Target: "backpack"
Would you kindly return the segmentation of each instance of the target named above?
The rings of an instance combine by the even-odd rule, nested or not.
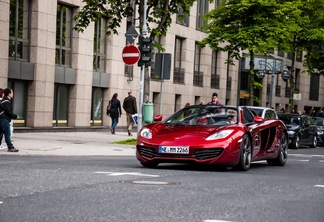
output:
[[[110,100],[107,106],[106,110],[106,114],[109,115],[111,110],[111,100]]]

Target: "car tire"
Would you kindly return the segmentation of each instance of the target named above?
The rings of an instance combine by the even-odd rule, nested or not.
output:
[[[286,164],[288,157],[288,142],[287,137],[285,133],[283,133],[280,139],[280,144],[278,152],[278,156],[274,159],[267,160],[267,163],[272,166],[284,166]]]
[[[141,162],[141,164],[143,167],[150,168],[156,168],[157,167],[159,163],[153,162]]]
[[[317,138],[318,137],[314,136],[313,137],[312,143],[310,147],[312,148],[316,148],[317,146]]]
[[[300,138],[298,134],[294,139],[293,144],[292,142],[291,148],[295,149],[299,149],[300,143]]]
[[[239,162],[237,166],[236,165],[236,169],[243,171],[245,171],[249,170],[251,164],[252,154],[251,149],[252,151],[251,145],[251,141],[248,135],[246,134],[245,134],[242,139],[242,141],[240,147],[240,153]]]

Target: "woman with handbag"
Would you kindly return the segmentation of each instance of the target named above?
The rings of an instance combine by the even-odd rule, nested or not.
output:
[[[121,104],[119,100],[117,99],[118,95],[117,93],[114,93],[112,98],[110,102],[111,102],[110,116],[112,121],[111,125],[111,129],[110,130],[112,134],[115,134],[115,129],[119,121],[119,119],[121,116],[122,112],[121,108]]]

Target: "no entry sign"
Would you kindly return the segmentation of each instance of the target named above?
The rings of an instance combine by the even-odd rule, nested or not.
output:
[[[122,52],[122,58],[125,64],[128,65],[133,65],[138,62],[138,61],[140,57],[140,52],[138,48],[133,45],[128,45],[126,46],[125,46]]]

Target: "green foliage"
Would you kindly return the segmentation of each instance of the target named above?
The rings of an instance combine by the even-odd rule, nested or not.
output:
[[[263,84],[256,81],[254,81],[253,84],[253,88],[255,89],[259,89],[263,88]]]
[[[85,5],[74,18],[76,22],[74,29],[79,32],[83,32],[91,23],[102,17],[106,17],[108,19],[107,30],[107,35],[118,34],[118,29],[123,19],[132,16],[139,17],[140,22],[139,27],[141,30],[143,22],[143,18],[144,0],[83,0]],[[196,0],[147,0],[147,11],[146,13],[147,17],[148,31],[151,35],[150,38],[153,39],[157,35],[165,36],[172,22],[172,15],[178,13],[181,8],[181,16],[189,15],[190,8]],[[138,11],[134,11],[135,5]]]
[[[277,1],[273,0],[266,1],[260,0],[241,1],[237,0],[223,0],[218,8],[209,12],[205,17],[210,22],[202,28],[208,35],[205,39],[201,41],[200,45],[209,45],[213,50],[232,51],[232,58],[240,59],[241,50],[245,50],[257,52],[265,52],[276,47],[276,40],[281,37],[277,34],[281,32],[280,29],[281,25],[279,20],[282,15],[276,13],[280,6],[277,5]]]
[[[253,99],[259,106],[261,103],[261,101],[258,97],[254,96]]]
[[[112,144],[117,144],[132,145],[136,145],[136,139],[129,139],[125,140],[112,142]]]

